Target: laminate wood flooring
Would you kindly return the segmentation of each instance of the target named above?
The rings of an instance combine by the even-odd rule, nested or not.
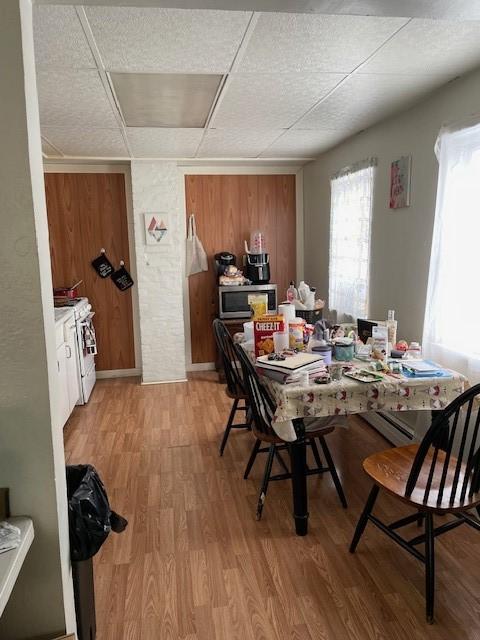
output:
[[[137,379],[99,380],[88,406],[76,408],[64,431],[67,463],[91,463],[97,468],[107,488],[112,507],[130,521],[124,534],[111,534],[95,559],[98,640],[420,640],[479,639],[480,587],[480,535],[464,526],[437,540],[436,625],[427,626],[424,619],[423,566],[370,524],[355,555],[348,554],[348,545],[371,484],[362,470],[361,461],[370,454],[390,447],[386,441],[358,417],[350,418],[350,429],[338,429],[327,438],[349,502],[349,509],[342,510],[329,475],[309,478],[310,535],[302,538],[294,535],[289,481],[270,484],[262,521],[255,521],[255,504],[265,458],[260,455],[247,482],[242,475],[253,441],[252,434],[242,430],[232,432],[222,459],[218,455],[218,446],[231,404],[213,373],[196,374],[186,383],[142,387]],[[399,502],[381,494],[376,509],[380,517],[394,520],[409,512]]]

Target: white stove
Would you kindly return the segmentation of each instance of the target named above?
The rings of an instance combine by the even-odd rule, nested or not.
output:
[[[95,361],[94,357],[97,353],[96,338],[93,323],[94,312],[87,298],[78,298],[70,302],[67,308],[73,309],[75,318],[77,355],[79,379],[79,397],[77,404],[82,405],[87,403],[96,381]]]

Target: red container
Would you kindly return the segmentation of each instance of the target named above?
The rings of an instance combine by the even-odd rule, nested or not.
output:
[[[62,297],[72,299],[79,297],[78,292],[78,286],[83,282],[82,280],[69,287],[54,288],[53,293],[55,297]]]

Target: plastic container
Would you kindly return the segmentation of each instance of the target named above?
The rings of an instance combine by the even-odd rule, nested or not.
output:
[[[244,333],[244,338],[245,342],[249,342],[254,340],[254,326],[253,321],[249,321],[251,322],[247,322],[243,323]]]
[[[327,344],[323,345],[316,345],[312,348],[311,352],[315,354],[321,355],[323,357],[323,361],[325,365],[330,365],[332,362],[332,347]]]
[[[336,344],[334,348],[334,356],[335,360],[344,362],[348,362],[354,359],[354,343],[350,344],[351,345],[346,345]]]
[[[302,318],[296,317],[291,321],[289,323],[289,347],[293,349],[304,350],[304,342],[303,338],[305,321]]]
[[[422,349],[419,343],[414,341],[410,343],[407,351],[405,357],[407,359],[421,359],[422,355]]]
[[[274,332],[273,335],[274,351],[278,354],[282,353],[284,350],[289,348],[289,331],[280,331],[278,332]]]

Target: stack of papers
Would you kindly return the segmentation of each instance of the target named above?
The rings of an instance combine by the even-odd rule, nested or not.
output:
[[[451,372],[443,369],[433,362],[426,360],[410,360],[402,362],[402,367],[404,374],[408,377],[451,377]]]
[[[3,520],[0,524],[0,553],[6,552],[19,546],[21,541],[21,532],[19,528]]]

